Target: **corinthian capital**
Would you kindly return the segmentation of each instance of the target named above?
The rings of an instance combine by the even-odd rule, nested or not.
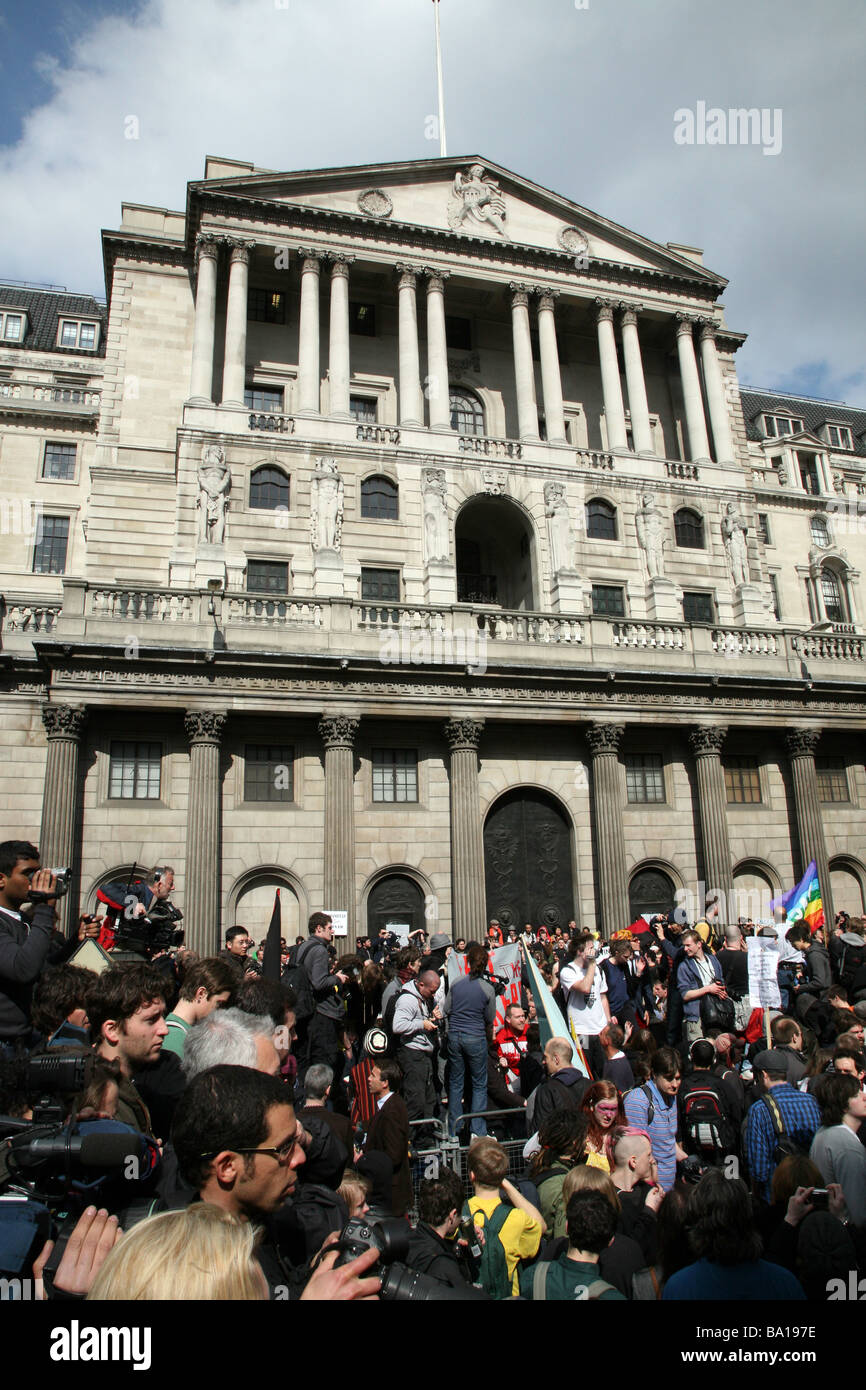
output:
[[[709,755],[719,756],[727,734],[727,726],[708,726],[700,725],[689,731],[689,740],[694,756]]]
[[[338,715],[330,715],[321,718],[317,727],[326,749],[345,748],[352,749],[356,738],[359,725],[359,719],[348,716]]]
[[[199,232],[196,237],[196,250],[198,260],[207,257],[215,260],[219,257],[220,240],[214,233],[208,232]]]
[[[470,718],[454,718],[447,721],[444,727],[445,736],[452,753],[464,749],[471,750],[477,752],[484,725],[483,721]]]
[[[808,756],[813,756],[821,736],[821,731],[813,729],[791,729],[786,736],[786,744],[788,752],[791,757]]]
[[[586,730],[586,738],[593,756],[605,753],[618,754],[625,731],[625,724],[593,722]]]
[[[204,710],[194,710],[185,712],[184,724],[188,740],[191,745],[200,744],[219,744],[225,729],[227,714],[223,712]]]
[[[41,716],[48,740],[59,739],[77,741],[83,733],[87,719],[87,710],[81,707],[47,704],[42,707]]]
[[[530,289],[528,285],[522,282],[514,282],[509,282],[509,287],[512,297],[512,306],[528,306]]]
[[[686,336],[692,339],[693,329],[693,325],[698,321],[695,315],[679,312],[675,315],[677,336]]]
[[[617,307],[616,301],[606,298],[598,297],[594,300],[597,308],[597,322],[601,322],[606,321],[613,322],[614,312]]]

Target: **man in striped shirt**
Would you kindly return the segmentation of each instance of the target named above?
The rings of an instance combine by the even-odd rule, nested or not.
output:
[[[644,1131],[650,1136],[653,1154],[658,1166],[658,1184],[667,1192],[673,1187],[676,1179],[676,1162],[687,1157],[677,1140],[678,1111],[676,1100],[681,1082],[681,1069],[679,1055],[672,1047],[662,1047],[652,1056],[652,1076],[647,1083],[628,1092],[624,1098],[624,1108],[629,1125]]]
[[[753,1063],[754,1074],[760,1085],[761,1094],[749,1110],[746,1124],[744,1153],[755,1194],[770,1204],[772,1179],[777,1163],[776,1154],[780,1136],[780,1125],[786,1139],[804,1153],[808,1153],[813,1139],[821,1125],[821,1111],[814,1097],[793,1087],[787,1081],[787,1058],[779,1050],[766,1050],[755,1056]]]

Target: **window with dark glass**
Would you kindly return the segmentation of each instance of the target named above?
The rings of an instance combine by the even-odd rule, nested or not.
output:
[[[826,567],[821,570],[821,584],[823,601],[827,619],[832,622],[845,623],[847,619],[842,589],[839,579],[834,571]]]
[[[350,302],[349,309],[349,329],[351,334],[371,337],[376,335],[375,318],[375,305],[366,303]]]
[[[602,499],[595,498],[586,503],[585,511],[587,538],[607,540],[617,540],[616,508]]]
[[[659,803],[665,800],[662,757],[658,755],[627,755],[625,759],[627,798],[630,803]]]
[[[354,420],[359,423],[376,423],[378,412],[377,398],[370,398],[362,396],[352,395],[349,400],[350,412]]]
[[[781,416],[765,415],[765,427],[767,436],[775,438],[803,431],[803,423],[802,419]]]
[[[75,475],[76,456],[77,446],[73,444],[46,442],[43,460],[42,478],[48,480],[57,480],[66,481],[73,480]]]
[[[685,591],[683,595],[683,617],[685,623],[703,623],[710,624],[715,621],[714,605],[712,595],[704,592],[691,592]]]
[[[592,611],[594,615],[614,617],[625,617],[624,592],[622,587],[616,586],[592,584]]]
[[[676,545],[682,548],[705,549],[704,525],[703,520],[699,513],[687,508],[683,508],[676,512],[674,519]]]
[[[361,514],[363,518],[398,520],[398,501],[399,495],[397,485],[385,476],[377,476],[364,480],[361,485]]]
[[[69,533],[69,517],[43,516],[37,522],[33,564],[33,573],[61,574],[65,573]]]
[[[361,596],[363,600],[374,602],[399,602],[400,594],[400,576],[399,571],[395,570],[361,567]]]
[[[850,428],[846,426],[831,425],[827,426],[828,439],[831,447],[835,449],[851,450],[853,446],[851,432]]]
[[[477,396],[466,390],[450,390],[450,427],[461,435],[484,435],[484,414],[481,402]]]
[[[372,789],[374,802],[418,802],[417,754],[416,750],[390,749],[372,749]]]
[[[726,798],[729,803],[753,804],[762,802],[758,762],[756,758],[741,756],[729,756],[724,759],[724,772],[726,792]]]
[[[244,800],[252,802],[293,802],[293,775],[294,747],[278,745],[246,745],[244,759]]]
[[[847,781],[845,760],[838,756],[815,756],[815,765],[819,800],[823,802],[848,802],[850,798]]]
[[[446,314],[445,319],[446,343],[449,348],[469,351],[472,347],[471,322],[468,318]]]
[[[819,546],[825,547],[830,544],[830,534],[828,524],[826,518],[822,516],[811,517],[810,525],[811,537],[814,543]]]
[[[267,561],[249,560],[247,566],[247,592],[275,595],[286,595],[288,591],[288,565],[284,563]]]
[[[771,591],[774,617],[779,621],[781,620],[780,604],[778,591],[777,576],[774,574],[769,574],[769,582]]]
[[[769,514],[757,513],[757,533],[760,540],[767,545],[772,544],[769,525]]]
[[[248,292],[248,319],[252,321],[279,324],[285,323],[285,292],[262,288],[250,288]]]
[[[247,409],[263,413],[279,413],[283,411],[284,395],[282,388],[254,385],[244,388],[244,403]]]
[[[162,746],[159,742],[137,741],[112,741],[110,747],[109,778],[109,797],[118,799],[159,800]]]
[[[820,495],[820,485],[817,465],[815,457],[798,452],[797,458],[800,477],[804,490],[811,495]]]
[[[272,466],[266,465],[254,470],[250,477],[250,508],[268,510],[289,509],[289,479],[281,470]]]

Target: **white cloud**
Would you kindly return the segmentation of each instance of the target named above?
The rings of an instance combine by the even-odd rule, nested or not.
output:
[[[732,281],[724,297],[730,325],[751,335],[740,357],[742,378],[766,385],[795,378],[819,362],[823,390],[865,400],[863,316],[851,311],[861,289],[864,218],[860,84],[866,45],[859,0],[838,0],[822,8],[807,0],[731,0],[719,7],[687,0],[592,0],[585,11],[566,0],[441,0],[449,143],[457,155],[477,151],[650,237],[703,245],[706,264]],[[439,149],[423,135],[436,93],[430,0],[194,0],[147,0],[135,15],[88,21],[82,13],[66,56],[40,66],[52,94],[26,121],[20,141],[0,151],[1,269],[7,275],[102,292],[99,227],[118,225],[121,200],[183,208],[187,180],[201,178],[205,153],[225,154],[279,170],[429,157]],[[771,159],[756,148],[678,147],[673,140],[673,112],[703,99],[708,105],[782,108],[783,152]],[[125,118],[138,117],[141,138],[125,139]]]

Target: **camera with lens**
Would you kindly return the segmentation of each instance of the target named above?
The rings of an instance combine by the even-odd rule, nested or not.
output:
[[[386,1301],[462,1301],[478,1299],[487,1300],[487,1294],[469,1284],[461,1288],[452,1287],[434,1278],[410,1268],[403,1262],[408,1254],[410,1227],[402,1220],[390,1218],[375,1222],[354,1217],[347,1222],[340,1234],[336,1247],[340,1252],[335,1266],[345,1265],[372,1248],[378,1249],[381,1281],[380,1299]]]
[[[507,982],[491,971],[487,971],[483,976],[492,986],[497,997],[501,997],[505,994],[508,987]]]
[[[40,890],[31,890],[26,901],[34,905],[61,898],[68,893],[73,871],[71,867],[49,868],[48,873],[54,876],[56,881],[54,890],[50,893]],[[39,871],[35,869],[34,874]]]

